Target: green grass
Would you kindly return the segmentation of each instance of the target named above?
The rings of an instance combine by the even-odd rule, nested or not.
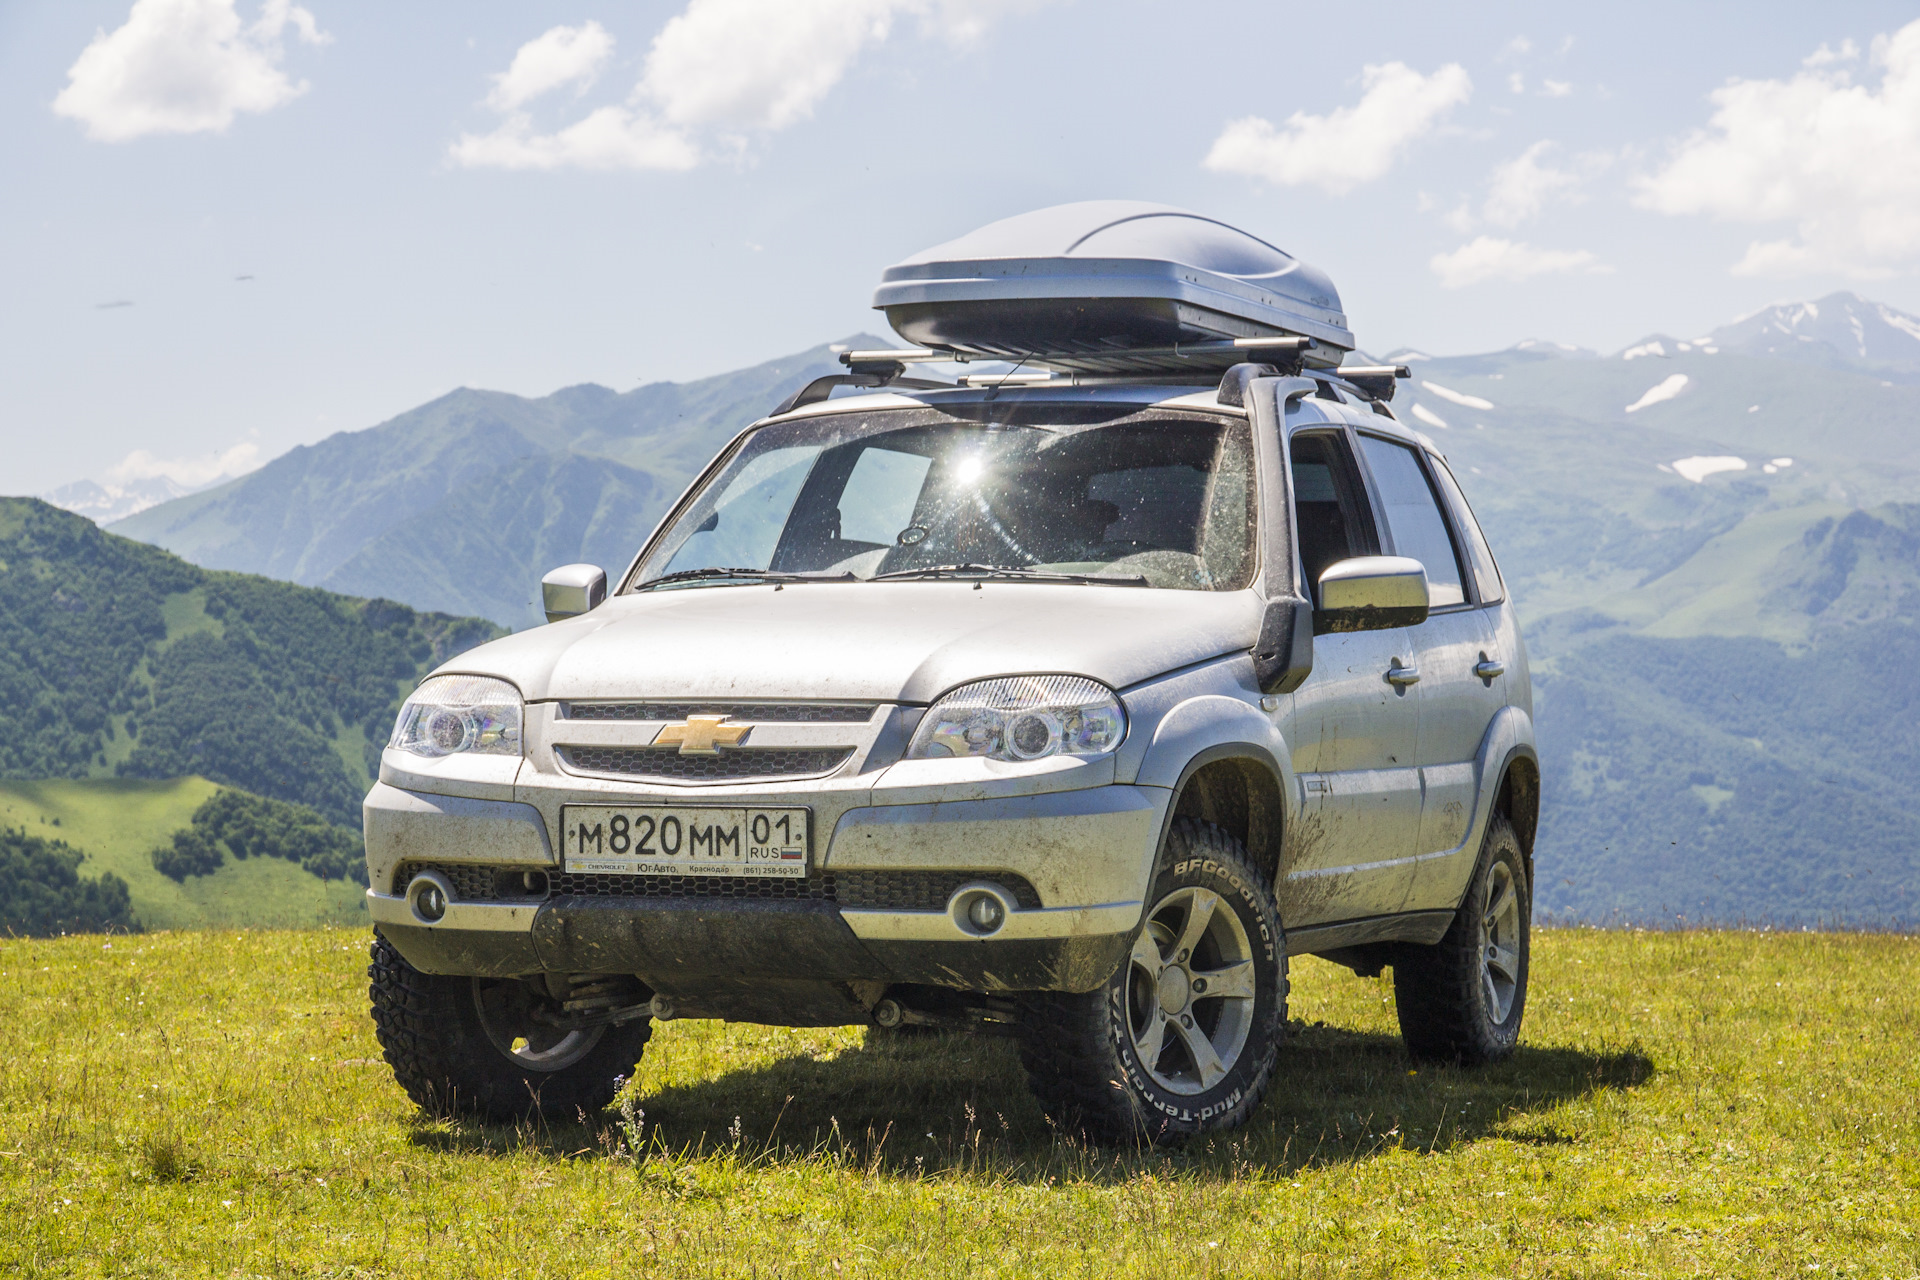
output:
[[[1919,938],[1872,935],[1542,932],[1523,1047],[1494,1070],[1411,1069],[1395,1038],[1390,986],[1308,959],[1297,964],[1294,1032],[1269,1099],[1244,1131],[1182,1152],[1095,1152],[1055,1139],[1026,1095],[1006,1042],[949,1040],[867,1048],[854,1030],[793,1031],[688,1021],[661,1025],[631,1088],[628,1113],[548,1129],[429,1122],[413,1111],[379,1060],[365,1012],[364,933],[321,929],[0,943],[0,1017],[11,1049],[0,1065],[0,1271],[18,1275],[587,1276],[613,1275],[1910,1276],[1920,1272]]]
[[[347,881],[323,881],[294,863],[277,858],[230,859],[216,874],[178,883],[160,874],[152,865],[150,852],[189,824],[194,810],[219,789],[198,776],[164,781],[116,779],[0,781],[0,825],[23,827],[31,834],[61,839],[86,854],[80,874],[94,877],[107,870],[127,880],[136,919],[148,929],[299,927],[327,924],[358,924],[366,919],[362,887]]]

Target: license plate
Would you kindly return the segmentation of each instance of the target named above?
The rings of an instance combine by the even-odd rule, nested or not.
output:
[[[644,875],[716,875],[761,878],[805,878],[810,860],[809,810],[802,808],[737,808],[694,806],[563,806],[563,866],[567,872]]]

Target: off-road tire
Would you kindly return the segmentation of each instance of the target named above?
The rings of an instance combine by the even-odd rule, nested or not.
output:
[[[476,997],[478,979],[425,974],[413,968],[386,939],[376,934],[371,949],[369,998],[377,1038],[400,1086],[419,1107],[438,1118],[473,1113],[491,1120],[508,1121],[537,1116],[551,1122],[590,1119],[613,1101],[620,1078],[631,1076],[651,1034],[650,1018],[606,1027],[580,1057],[552,1070],[531,1069],[495,1045],[482,1022]]]
[[[1404,1043],[1415,1060],[1473,1065],[1497,1061],[1511,1054],[1517,1042],[1526,1002],[1531,914],[1531,887],[1525,858],[1507,818],[1496,813],[1485,836],[1480,856],[1465,896],[1446,934],[1434,946],[1404,945],[1396,950],[1393,966],[1397,1010]],[[1504,975],[1488,958],[1488,935],[1489,891],[1509,886],[1515,895],[1517,941],[1504,963],[1511,972]],[[1498,1008],[1503,980],[1509,1005],[1503,1018]]]
[[[1285,1032],[1288,983],[1285,942],[1271,890],[1240,843],[1218,826],[1182,817],[1171,830],[1133,954],[1103,986],[1087,994],[1031,993],[1022,998],[1018,1045],[1031,1088],[1060,1132],[1095,1142],[1120,1145],[1176,1142],[1242,1125],[1262,1100]],[[1134,972],[1147,948],[1166,961],[1187,954],[1177,949],[1185,930],[1166,930],[1164,920],[1180,923],[1180,902],[1202,900],[1185,891],[1217,895],[1216,912],[1230,912],[1249,954],[1251,1000],[1190,995],[1188,1032],[1227,1027],[1230,1005],[1246,1037],[1221,1076],[1202,1088],[1198,1061],[1179,1029],[1168,1025],[1162,1055],[1144,1065],[1135,1031],[1158,1016],[1136,1001],[1145,989]],[[1194,950],[1191,977],[1229,970],[1200,952],[1218,950],[1211,927]],[[1166,1081],[1168,1060],[1192,1065],[1180,1092]]]

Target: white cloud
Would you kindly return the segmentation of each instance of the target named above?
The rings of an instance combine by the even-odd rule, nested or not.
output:
[[[165,478],[189,489],[201,487],[217,479],[238,477],[256,469],[261,465],[259,446],[252,441],[243,441],[224,451],[188,458],[161,459],[147,450],[134,450],[104,474],[102,480],[110,486],[123,486],[145,480]]]
[[[1517,95],[1524,94],[1526,90],[1524,75],[1517,70],[1508,74],[1508,87],[1510,92]]]
[[[1546,79],[1543,81],[1542,96],[1554,98],[1563,98],[1571,96],[1574,88],[1570,82]]]
[[[1482,235],[1450,253],[1436,254],[1428,263],[1445,288],[1459,288],[1491,280],[1520,281],[1539,275],[1573,272],[1602,273],[1610,271],[1590,251],[1542,249],[1522,242]]]
[[[1653,386],[1634,402],[1626,406],[1624,412],[1633,413],[1652,405],[1673,399],[1685,389],[1690,380],[1686,374],[1672,374]]]
[[[1451,63],[1426,76],[1399,62],[1364,66],[1360,102],[1322,116],[1296,111],[1278,128],[1262,117],[1247,117],[1230,122],[1216,139],[1203,164],[1212,171],[1256,176],[1281,185],[1315,185],[1336,195],[1384,175],[1409,144],[1431,132],[1446,113],[1469,98],[1473,87],[1465,69]]]
[[[590,21],[579,27],[556,26],[521,47],[506,71],[497,75],[487,102],[498,111],[511,112],[559,87],[577,83],[582,91],[591,86],[613,51],[614,39],[598,22]]]
[[[488,103],[504,117],[492,132],[461,135],[449,155],[459,165],[530,169],[570,168],[687,170],[699,164],[713,150],[738,155],[754,136],[783,130],[809,117],[868,47],[888,40],[900,15],[917,16],[923,30],[958,46],[974,42],[1000,17],[1044,0],[691,0],[653,38],[640,78],[622,104],[599,107],[573,124],[542,133],[523,107],[564,84],[589,85],[611,55],[615,39],[593,21],[578,28],[556,27],[520,48],[508,70],[498,76]]]
[[[1814,53],[1803,59],[1802,65],[1811,68],[1825,66],[1840,62],[1855,61],[1860,57],[1860,49],[1852,39],[1843,39],[1841,46],[1837,49],[1831,48],[1823,42]]]
[[[283,33],[291,25],[304,43],[328,43],[309,11],[284,0],[266,0],[256,21],[244,28],[234,0],[136,0],[124,24],[110,33],[100,30],[67,72],[69,82],[51,104],[55,113],[81,122],[93,140],[119,143],[151,134],[225,131],[240,112],[267,112],[303,94],[309,85],[290,80],[280,65],[284,55]]]
[[[646,113],[621,106],[605,106],[569,126],[550,133],[537,133],[529,116],[516,112],[491,133],[462,135],[449,150],[452,160],[464,166],[515,169],[554,169],[566,167],[605,170],[619,169],[685,171],[700,163],[700,153],[694,141]]]
[[[1554,145],[1543,140],[1534,144],[1519,156],[1495,167],[1481,214],[1487,221],[1501,227],[1512,228],[1537,215],[1550,199],[1576,191],[1581,179],[1572,172],[1541,163],[1541,159]]]
[[[638,94],[656,102],[665,118],[678,125],[710,125],[731,130],[778,130],[810,115],[815,105],[839,82],[864,46],[886,40],[897,12],[914,6],[906,0],[692,0],[684,12],[670,20],[654,39]]]
[[[1638,180],[1637,204],[1672,216],[1703,214],[1730,221],[1793,224],[1792,237],[1754,241],[1732,271],[1747,275],[1789,275],[1831,270],[1865,278],[1880,277],[1920,263],[1920,20],[1874,42],[1872,60],[1882,72],[1878,89],[1857,83],[1843,66],[1849,49],[1815,51],[1806,69],[1785,80],[1735,80],[1713,92],[1710,125],[1681,140],[1664,169]]]

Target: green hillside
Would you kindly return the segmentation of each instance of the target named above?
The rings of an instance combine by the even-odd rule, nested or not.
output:
[[[386,600],[363,600],[242,574],[206,571],[158,548],[103,532],[89,521],[31,499],[0,499],[0,695],[13,710],[12,732],[0,740],[0,778],[177,778],[193,775],[276,799],[309,805],[337,824],[357,828],[359,803],[399,704],[426,669],[498,633],[498,627],[478,619],[424,613]]]
[[[593,384],[567,388],[540,399],[463,388],[372,428],[301,446],[238,481],[149,509],[112,526],[115,532],[168,548],[202,566],[261,574],[359,596],[385,596],[436,611],[484,616],[517,628],[543,621],[536,600],[538,577],[557,564],[586,561],[623,569],[672,499],[730,437],[812,376],[844,371],[827,345],[747,369],[686,383],[654,383],[623,394]],[[884,346],[884,340],[856,334],[846,344]]]
[[[1693,920],[1799,924],[1920,924],[1920,815],[1911,808],[1911,780],[1920,774],[1920,703],[1907,683],[1887,677],[1920,656],[1920,465],[1920,389],[1878,375],[1700,349],[1682,352],[1669,342],[1667,357],[1596,359],[1534,348],[1478,357],[1420,360],[1395,407],[1412,422],[1415,403],[1448,425],[1423,427],[1448,455],[1488,529],[1521,610],[1533,665],[1545,779],[1538,902],[1551,918],[1613,922]],[[1693,456],[1740,457],[1748,466],[1689,482],[1672,465]],[[1624,407],[1676,372],[1688,379],[1679,395],[1626,414]],[[1459,396],[1489,401],[1487,410],[1458,404]]]
[[[127,778],[71,780],[0,781],[0,825],[63,841],[86,854],[79,870],[84,878],[112,872],[128,884],[135,922],[144,929],[255,928],[364,923],[364,883],[354,878],[324,880],[281,858],[228,859],[215,874],[175,881],[155,870],[150,851],[167,844],[173,833],[189,826],[194,813],[219,787],[201,777],[160,781]]]
[[[1537,932],[1527,1019],[1514,1057],[1484,1071],[1410,1064],[1396,1034],[1391,978],[1364,980],[1314,958],[1295,965],[1291,1029],[1265,1100],[1242,1130],[1181,1151],[1093,1150],[1055,1135],[1025,1090],[1011,1041],[949,1038],[866,1044],[856,1028],[786,1029],[692,1020],[657,1023],[619,1110],[536,1127],[432,1122],[394,1084],[366,1017],[365,932],[201,933],[0,943],[0,1151],[0,1272],[25,1276],[990,1277],[1910,1277],[1920,1268],[1920,1064],[1920,942],[1882,935],[1553,930]]]

